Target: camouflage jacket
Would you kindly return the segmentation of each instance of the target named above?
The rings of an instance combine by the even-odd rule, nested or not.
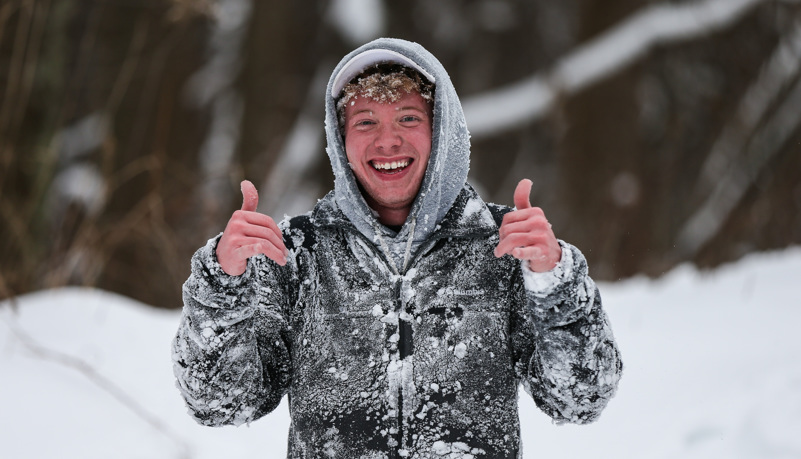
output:
[[[261,256],[250,258],[245,274],[233,278],[222,271],[214,254],[218,238],[212,239],[192,257],[192,274],[183,287],[185,307],[173,350],[174,367],[181,393],[196,421],[210,426],[247,423],[271,412],[288,393],[291,418],[287,456],[291,458],[371,458],[424,457],[503,458],[521,457],[517,399],[521,384],[542,410],[558,422],[585,423],[596,419],[615,391],[623,367],[597,288],[587,272],[586,260],[576,248],[561,241],[564,257],[551,273],[533,274],[508,255],[497,259],[492,252],[498,241],[498,223],[508,208],[485,204],[469,186],[465,186],[450,210],[403,270],[398,270],[381,249],[381,241],[368,240],[339,209],[331,195],[321,200],[312,212],[281,223],[291,255],[284,268]]]

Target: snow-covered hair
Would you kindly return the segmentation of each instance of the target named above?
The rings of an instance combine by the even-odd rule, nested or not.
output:
[[[433,106],[434,84],[430,82],[417,71],[413,69],[400,64],[388,62],[372,65],[353,78],[343,89],[336,103],[340,131],[344,137],[345,115],[345,109],[348,103],[355,98],[360,97],[368,98],[380,103],[392,103],[397,101],[405,94],[417,92],[429,105]]]

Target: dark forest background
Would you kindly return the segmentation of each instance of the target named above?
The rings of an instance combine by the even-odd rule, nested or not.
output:
[[[435,54],[448,69],[465,106],[473,139],[471,179],[486,200],[511,205],[513,187],[524,176],[535,181],[531,202],[544,208],[558,236],[584,250],[596,280],[612,281],[640,274],[657,277],[682,261],[709,268],[755,252],[801,244],[801,1],[753,0],[636,1],[632,0],[409,0],[272,1],[263,0],[0,0],[0,299],[62,285],[84,285],[114,291],[155,306],[180,307],[180,286],[188,275],[190,254],[224,227],[231,212],[240,206],[239,181],[248,178],[261,190],[260,209],[276,218],[308,210],[333,184],[324,146],[322,94],[332,68],[345,53],[376,36],[393,36],[419,42]],[[568,63],[606,62],[601,73]],[[508,94],[521,114],[504,109]],[[485,106],[511,114],[509,120]],[[619,59],[630,46],[639,50]]]

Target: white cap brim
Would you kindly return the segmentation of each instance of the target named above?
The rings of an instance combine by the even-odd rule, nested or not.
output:
[[[357,55],[345,64],[335,77],[332,86],[332,95],[334,98],[338,97],[343,88],[356,76],[372,65],[385,62],[390,62],[400,64],[414,69],[421,73],[429,82],[436,83],[434,77],[416,63],[407,57],[397,52],[384,49],[372,49],[363,52]]]

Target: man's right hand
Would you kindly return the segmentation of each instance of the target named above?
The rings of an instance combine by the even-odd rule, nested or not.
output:
[[[245,272],[247,265],[247,259],[258,254],[263,254],[282,266],[286,265],[288,252],[283,240],[282,233],[273,219],[256,211],[258,203],[258,193],[255,187],[250,181],[245,180],[240,183],[243,196],[243,204],[241,210],[235,211],[228,223],[218,244],[216,251],[218,261],[224,271],[231,276],[239,276]]]

